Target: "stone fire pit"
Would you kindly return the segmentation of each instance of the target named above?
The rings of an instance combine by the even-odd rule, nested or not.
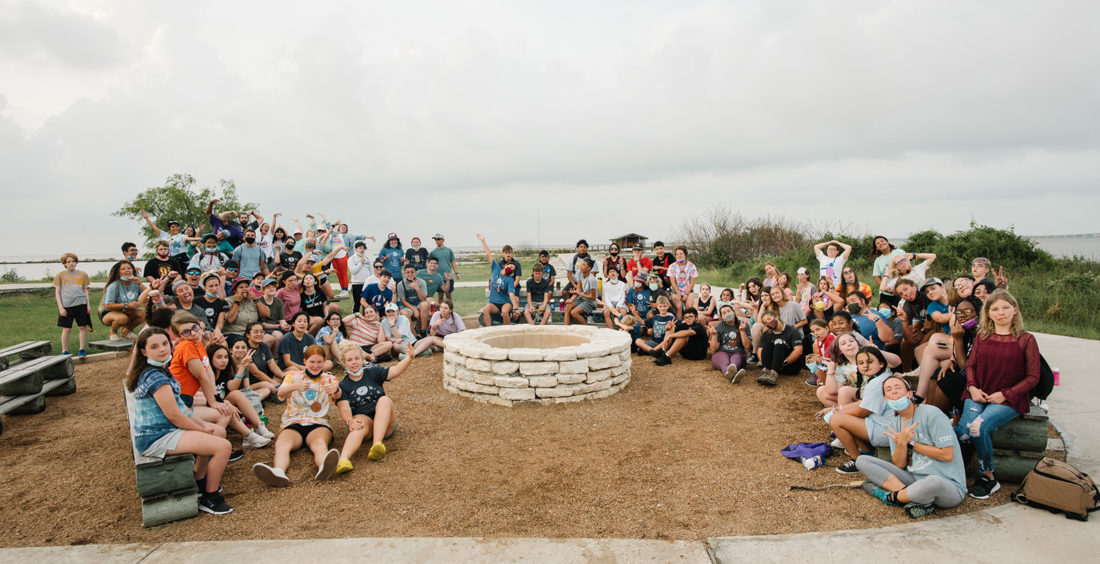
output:
[[[621,390],[630,381],[630,337],[628,333],[589,326],[548,326],[512,325],[473,329],[450,335],[444,339],[444,386],[448,391],[483,402],[507,406],[517,403],[548,404],[565,403],[606,397]]]

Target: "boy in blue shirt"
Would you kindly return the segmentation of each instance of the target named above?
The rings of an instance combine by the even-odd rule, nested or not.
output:
[[[512,264],[503,267],[494,260],[492,253],[487,244],[483,235],[477,234],[492,270],[489,283],[490,292],[488,304],[481,310],[483,326],[488,327],[492,325],[491,315],[501,313],[503,325],[511,324],[514,314],[518,319],[518,297],[515,290],[514,271]]]
[[[651,292],[645,285],[645,281],[647,274],[644,270],[639,272],[637,277],[633,278],[632,288],[628,290],[626,298],[627,304],[631,314],[638,320],[644,322],[651,316],[653,312],[650,306],[651,296]]]
[[[674,315],[670,313],[671,303],[667,297],[662,296],[657,298],[655,308],[658,313],[646,321],[642,337],[636,339],[635,343],[639,350],[639,354],[648,355],[663,342],[666,332],[675,328],[676,319]],[[652,338],[648,340],[644,336],[645,331],[649,331]]]

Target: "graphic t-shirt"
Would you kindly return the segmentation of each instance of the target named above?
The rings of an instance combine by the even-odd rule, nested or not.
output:
[[[303,371],[295,370],[285,374],[283,384],[291,384],[305,380],[311,383],[309,388],[303,391],[292,392],[286,402],[282,418],[281,429],[293,424],[308,425],[327,425],[327,415],[333,404],[331,396],[324,391],[324,385],[338,384],[337,379],[331,373],[323,372],[316,378],[309,378]]]
[[[648,327],[652,330],[654,340],[659,342],[663,340],[667,331],[666,326],[669,322],[675,322],[676,320],[675,316],[669,312],[663,315],[658,314],[646,321]]]
[[[143,276],[158,279],[168,276],[170,272],[175,271],[179,272],[179,264],[169,259],[163,260],[157,257],[155,257],[146,262],[143,271]]]
[[[642,289],[637,289],[631,288],[627,293],[626,299],[628,304],[634,305],[634,307],[640,315],[644,316],[649,312],[650,308],[649,303],[651,303],[651,291],[647,288],[643,287]]]
[[[414,266],[418,271],[421,270],[426,269],[426,263],[429,255],[429,251],[423,247],[417,248],[410,248],[406,250],[405,257],[407,265]]]
[[[380,289],[377,283],[365,287],[361,295],[361,299],[366,301],[372,307],[381,315],[383,314],[383,309],[386,304],[392,301],[393,297],[393,291],[388,287],[384,289]]]
[[[915,434],[914,442],[931,445],[939,448],[952,447],[954,455],[950,462],[944,462],[929,457],[913,450],[907,470],[918,479],[928,476],[940,476],[955,485],[961,496],[966,497],[965,467],[959,442],[949,420],[942,411],[929,404],[919,404],[912,420],[905,420],[895,411],[892,428],[901,429],[916,422],[918,423],[913,430]],[[900,446],[890,439],[890,447],[891,455]]]
[[[830,258],[824,252],[819,252],[816,258],[819,262],[819,276],[829,278],[834,288],[840,284],[843,267],[847,259],[840,254],[834,257]]]
[[[377,401],[385,395],[384,384],[388,378],[389,368],[368,364],[364,368],[363,372],[359,379],[354,379],[349,375],[340,382],[341,395],[340,402],[347,401],[353,415],[363,415],[374,418]]]
[[[717,333],[718,350],[727,353],[744,352],[739,330],[740,321],[735,318],[731,324],[728,324],[724,321],[720,322],[714,326]]]
[[[202,308],[204,312],[206,325],[206,330],[213,330],[216,326],[216,322],[219,316],[224,314],[229,309],[229,305],[227,301],[217,297],[213,302],[209,301],[204,296],[195,300],[194,304]]]
[[[490,286],[490,294],[488,302],[495,305],[502,305],[510,302],[510,295],[515,294],[514,279],[510,276],[506,277],[502,275],[501,265],[497,262],[493,262],[491,267]]]
[[[697,278],[698,274],[697,270],[694,264],[686,260],[683,264],[679,263],[674,263],[668,267],[668,276],[672,281],[678,292],[682,295],[686,295],[690,284],[693,279]]]
[[[403,249],[387,246],[381,249],[377,257],[383,261],[384,268],[390,272],[394,280],[401,280],[401,274],[402,266],[401,262],[405,255]]]

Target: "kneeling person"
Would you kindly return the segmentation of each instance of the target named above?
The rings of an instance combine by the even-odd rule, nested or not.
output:
[[[341,416],[348,428],[348,434],[342,449],[336,471],[339,475],[354,469],[350,459],[357,451],[365,439],[374,438],[367,458],[378,462],[387,452],[382,440],[390,438],[397,427],[397,421],[392,400],[385,394],[384,383],[401,375],[411,363],[412,356],[407,356],[393,367],[384,367],[366,363],[364,354],[358,346],[348,341],[340,347],[347,376],[340,383],[341,397],[337,404]]]

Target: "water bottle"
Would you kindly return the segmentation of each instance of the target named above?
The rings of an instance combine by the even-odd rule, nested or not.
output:
[[[1054,386],[1060,386],[1060,369],[1056,367],[1052,369],[1053,381]]]
[[[804,466],[807,470],[812,470],[817,468],[823,465],[823,458],[819,455],[815,456],[801,459]]]
[[[971,437],[977,437],[980,435],[980,431],[982,419],[980,415],[969,425],[969,430]]]

